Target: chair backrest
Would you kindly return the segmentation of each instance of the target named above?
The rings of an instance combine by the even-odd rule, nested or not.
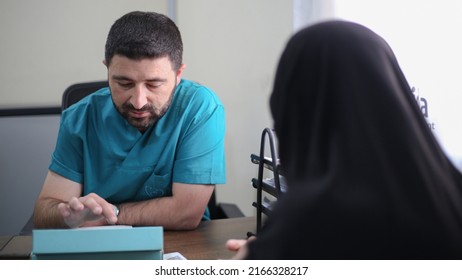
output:
[[[74,84],[68,87],[64,92],[62,98],[62,102],[61,106],[62,110],[64,110],[73,104],[77,102],[88,95],[100,89],[108,86],[108,81],[96,81],[94,82],[90,82],[80,83]]]
[[[74,84],[68,87],[64,92],[62,98],[62,106],[61,104],[62,111],[81,100],[81,99],[98,90],[105,87],[108,87],[108,81],[98,81],[94,82],[90,82],[80,83]],[[218,210],[218,206],[216,202],[216,196],[214,191],[209,201],[208,206],[211,218],[212,219],[218,218],[219,215]]]

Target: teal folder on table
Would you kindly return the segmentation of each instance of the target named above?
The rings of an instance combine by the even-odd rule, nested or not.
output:
[[[163,227],[142,227],[108,226],[101,227],[93,227],[73,229],[53,229],[33,230],[32,235],[32,259],[40,260],[63,259],[79,260],[80,259],[102,259],[106,260],[119,259],[125,260],[134,259],[154,259],[161,260],[163,257]]]

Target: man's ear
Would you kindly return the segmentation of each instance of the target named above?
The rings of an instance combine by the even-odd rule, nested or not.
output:
[[[180,83],[182,74],[184,69],[186,68],[186,65],[185,64],[181,64],[178,70],[177,71],[176,75],[177,79],[177,86]]]
[[[108,67],[106,60],[105,59],[101,62],[107,67]]]

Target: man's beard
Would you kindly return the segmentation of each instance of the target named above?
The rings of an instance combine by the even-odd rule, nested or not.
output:
[[[159,108],[155,108],[152,104],[147,104],[140,109],[136,109],[131,103],[127,102],[121,105],[116,107],[119,113],[127,120],[129,124],[138,129],[139,131],[144,132],[150,127],[154,125],[167,111],[170,106],[173,99],[174,93],[176,86],[172,92],[169,99],[165,105]],[[137,112],[141,113],[145,112],[149,113],[149,117],[137,118],[130,116],[130,112]]]

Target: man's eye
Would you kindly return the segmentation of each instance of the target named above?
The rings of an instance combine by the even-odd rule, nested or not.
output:
[[[126,88],[130,88],[131,87],[131,83],[123,83],[119,82],[118,85],[121,87]]]
[[[155,84],[149,83],[151,84],[147,84],[147,87],[154,89],[160,87],[161,85],[161,83],[153,83]]]

